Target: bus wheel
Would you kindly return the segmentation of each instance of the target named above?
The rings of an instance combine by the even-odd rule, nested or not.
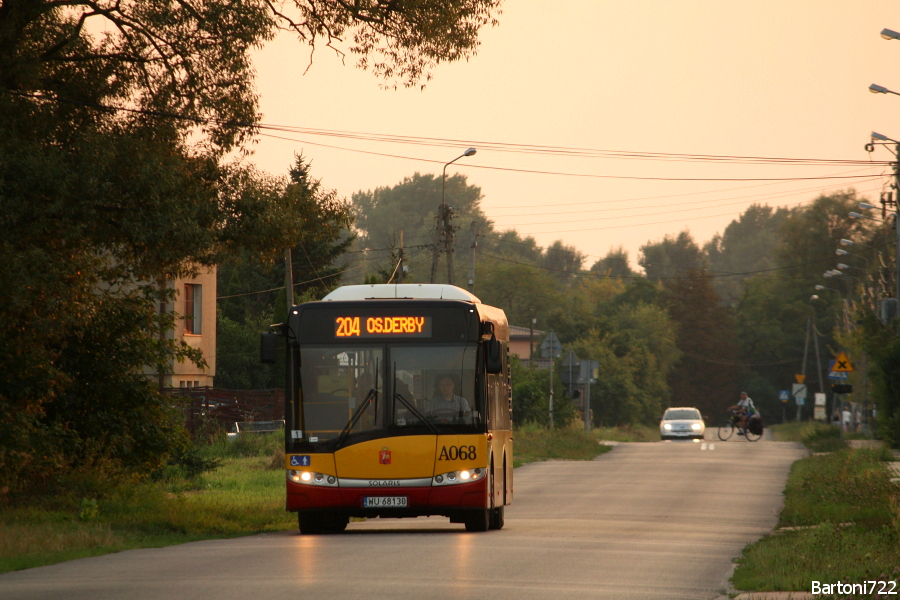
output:
[[[491,515],[492,511],[490,509],[474,510],[465,520],[465,526],[467,531],[474,532],[483,532],[488,530],[492,522]]]
[[[504,507],[500,506],[491,510],[490,521],[490,529],[495,530],[499,530],[503,528],[504,524]]]
[[[315,534],[342,533],[346,528],[349,520],[346,516],[317,512],[311,513],[298,513],[298,523],[301,534]]]
[[[316,513],[298,513],[298,522],[300,533],[308,535],[323,533],[324,515]]]

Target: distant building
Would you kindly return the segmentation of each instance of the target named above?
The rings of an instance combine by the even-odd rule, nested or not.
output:
[[[537,329],[533,330],[527,327],[522,327],[513,325],[509,325],[509,348],[510,352],[516,355],[524,362],[530,361],[533,351],[535,354],[535,359],[539,360],[540,354],[538,346],[545,332]]]
[[[176,291],[173,300],[160,307],[160,311],[173,312],[179,317],[175,319],[174,329],[167,332],[167,338],[183,342],[193,348],[200,350],[207,364],[206,368],[202,369],[192,362],[172,362],[168,373],[158,374],[148,370],[148,374],[157,378],[160,387],[188,388],[199,387],[213,387],[216,370],[216,268],[212,267],[194,277],[179,277],[167,284]]]

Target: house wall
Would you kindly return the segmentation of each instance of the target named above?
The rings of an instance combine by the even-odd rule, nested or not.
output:
[[[194,277],[178,278],[170,284],[175,288],[174,300],[165,309],[174,311],[178,316],[175,320],[175,326],[169,337],[182,341],[189,346],[200,350],[207,364],[204,369],[189,361],[175,362],[171,365],[171,374],[165,374],[160,379],[161,387],[213,387],[216,370],[216,268],[212,267]],[[187,311],[185,299],[185,284],[201,285],[201,334],[194,334],[186,331],[184,315]]]

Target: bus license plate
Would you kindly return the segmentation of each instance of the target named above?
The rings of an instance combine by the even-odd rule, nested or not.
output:
[[[378,496],[374,497],[363,497],[363,506],[367,508],[404,508],[408,506],[408,497],[388,496]]]

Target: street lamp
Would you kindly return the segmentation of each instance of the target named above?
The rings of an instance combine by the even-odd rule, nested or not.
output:
[[[884,87],[873,83],[869,87],[869,91],[873,93],[900,95],[900,93],[895,92]]]
[[[887,40],[900,40],[900,34],[892,30],[886,28],[881,31],[881,37]]]
[[[866,215],[856,212],[850,212],[848,217],[855,219],[863,219],[875,221],[881,223],[885,223],[885,221]]]
[[[859,270],[865,272],[865,269],[845,264],[846,263],[838,263],[837,266],[838,270],[851,269]]]
[[[443,243],[447,250],[448,270],[448,282],[453,285],[452,238],[452,227],[450,223],[451,217],[450,212],[446,204],[445,197],[446,170],[449,165],[464,157],[469,157],[476,154],[476,149],[470,147],[463,154],[444,164],[442,174],[442,198],[439,215],[443,223],[441,236]],[[431,279],[431,283],[435,283],[436,277],[438,259],[440,251],[439,245],[437,239],[434,246]]]

